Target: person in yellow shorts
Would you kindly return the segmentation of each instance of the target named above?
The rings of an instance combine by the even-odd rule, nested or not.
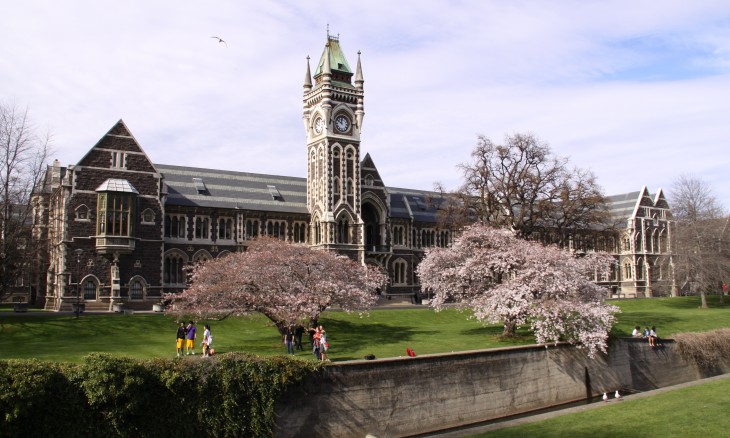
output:
[[[186,351],[188,355],[194,355],[195,352],[196,328],[193,324],[193,321],[189,321],[187,328],[186,341]]]
[[[177,356],[179,357],[183,355],[183,348],[186,340],[187,330],[185,326],[184,322],[180,322],[177,330],[176,343]]]

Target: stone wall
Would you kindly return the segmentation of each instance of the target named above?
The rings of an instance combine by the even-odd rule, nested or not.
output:
[[[471,424],[597,396],[605,392],[628,389],[643,391],[690,381],[713,375],[730,372],[730,363],[713,370],[701,370],[680,358],[672,341],[666,339],[662,347],[652,349],[645,340],[626,339],[614,342],[608,354],[591,360],[582,351],[568,345],[519,347],[371,361],[354,361],[326,366],[320,374],[285,395],[277,407],[277,425],[276,436],[363,437],[367,434],[383,437],[407,436]]]

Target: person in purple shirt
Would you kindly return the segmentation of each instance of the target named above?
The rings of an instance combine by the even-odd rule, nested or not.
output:
[[[195,355],[195,346],[196,332],[196,328],[193,324],[193,321],[189,321],[187,328],[186,343],[186,349],[187,355]]]

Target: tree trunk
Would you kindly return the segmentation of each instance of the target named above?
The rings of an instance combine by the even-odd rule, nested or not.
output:
[[[705,292],[703,288],[700,293],[701,301],[701,305],[700,307],[704,309],[708,308],[706,290]]]
[[[504,321],[504,325],[502,337],[514,337],[516,334],[516,324],[512,321]]]

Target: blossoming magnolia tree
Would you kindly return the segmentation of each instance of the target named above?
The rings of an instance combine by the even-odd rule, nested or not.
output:
[[[439,311],[448,300],[463,308],[472,309],[474,316],[480,321],[504,324],[504,335],[511,336],[519,326],[530,324],[538,343],[567,341],[587,350],[592,358],[598,350],[606,352],[606,340],[619,308],[603,303],[606,291],[590,280],[595,275],[607,274],[613,258],[606,254],[593,254],[579,258],[554,246],[545,246],[537,242],[519,239],[511,232],[473,224],[457,239],[451,248],[434,248],[428,251],[417,269],[423,289],[435,293],[431,304]]]
[[[376,290],[386,285],[387,278],[378,268],[361,265],[346,257],[331,252],[314,250],[305,245],[287,243],[277,239],[261,238],[251,242],[246,251],[202,263],[193,269],[191,287],[180,294],[169,294],[165,297],[171,300],[167,311],[173,314],[191,314],[199,316],[227,313],[239,315],[259,312],[271,320],[283,334],[288,326],[303,322],[307,319],[317,319],[320,313],[334,305],[346,311],[365,311],[374,305],[377,299]]]

